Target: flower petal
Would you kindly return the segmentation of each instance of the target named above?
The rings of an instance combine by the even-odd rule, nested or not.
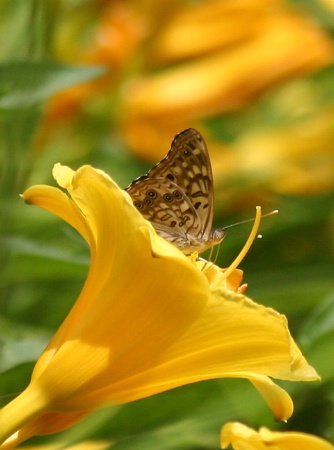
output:
[[[304,433],[296,432],[273,432],[268,429],[263,427],[257,432],[239,422],[225,424],[221,432],[221,446],[224,450],[231,444],[235,450],[266,450],[269,448],[275,450],[333,450],[334,448],[332,444],[316,436]]]
[[[91,241],[90,231],[81,213],[73,202],[69,199],[67,195],[57,188],[43,185],[35,185],[24,192],[22,196],[26,203],[40,206],[44,209],[57,215],[67,222],[81,234],[87,242]]]
[[[254,385],[264,398],[271,409],[276,420],[285,421],[291,417],[294,408],[293,403],[290,397],[286,391],[274,383],[269,377],[258,375],[250,374],[248,378],[250,382]]]
[[[286,420],[292,413],[293,408],[291,400],[287,393],[272,382],[267,376],[290,380],[315,380],[319,379],[314,369],[308,365],[298,349],[297,357],[290,350],[297,348],[289,334],[285,317],[268,308],[256,304],[242,295],[234,293],[225,288],[221,288],[210,295],[207,306],[199,318],[169,349],[164,356],[164,362],[150,369],[150,381],[147,373],[139,373],[130,379],[124,379],[119,383],[108,388],[115,390],[115,394],[128,401],[136,399],[141,390],[145,389],[145,396],[185,384],[207,379],[225,377],[249,379],[266,399],[277,419]],[[298,366],[292,363],[298,359]]]

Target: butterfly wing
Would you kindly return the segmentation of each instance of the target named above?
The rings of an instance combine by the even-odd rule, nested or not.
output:
[[[200,240],[209,240],[211,236],[213,216],[213,178],[210,160],[205,140],[197,130],[191,128],[183,131],[175,136],[168,154],[147,173],[148,178],[160,178],[166,181],[171,181],[177,185],[193,205],[199,221],[199,229],[190,230],[191,235]]]
[[[145,175],[134,180],[126,189],[132,197],[134,204],[147,220],[151,221],[158,233],[163,237],[178,246],[181,250],[186,251],[188,246],[188,252],[196,250],[203,251],[212,240],[213,198],[213,186],[211,165],[207,148],[203,137],[194,129],[187,129],[175,136],[168,154]]]
[[[134,204],[144,217],[152,223],[159,234],[182,250],[186,250],[189,245],[189,230],[199,230],[200,228],[197,213],[192,204],[187,197],[175,183],[167,179],[159,178],[150,178],[146,175],[137,179],[126,189],[131,196]]]

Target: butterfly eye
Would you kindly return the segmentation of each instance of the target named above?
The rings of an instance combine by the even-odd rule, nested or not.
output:
[[[173,196],[178,200],[179,200],[183,198],[181,192],[177,190],[176,189],[173,193]]]
[[[188,156],[192,153],[188,150],[186,149],[184,151],[183,149],[183,154],[184,156]]]
[[[157,198],[158,195],[156,191],[154,190],[150,190],[147,192],[147,196],[153,199]]]
[[[138,209],[142,209],[143,205],[143,203],[139,201],[135,201],[134,204],[134,206]]]
[[[172,202],[173,200],[173,198],[171,194],[164,194],[163,198],[164,198],[166,202]]]

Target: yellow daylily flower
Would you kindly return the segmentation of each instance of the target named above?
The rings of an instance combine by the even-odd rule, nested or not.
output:
[[[232,445],[234,450],[268,450],[269,447],[272,450],[333,450],[334,446],[327,441],[316,436],[299,432],[273,432],[263,426],[258,432],[240,423],[235,423],[228,423],[223,426],[221,433],[221,446],[224,450],[230,445]]]
[[[70,426],[98,408],[132,401],[196,381],[225,377],[245,378],[251,381],[268,403],[277,419],[285,420],[292,414],[293,406],[289,395],[268,377],[294,381],[304,381],[320,379],[315,371],[306,361],[290,335],[285,317],[273,310],[257,304],[237,290],[241,277],[233,265],[225,271],[209,264],[207,268],[193,257],[187,257],[171,244],[157,235],[153,227],[135,208],[129,195],[115,184],[104,172],[86,165],[74,171],[57,163],[53,173],[58,183],[69,195],[59,188],[41,185],[31,187],[23,195],[25,202],[40,206],[65,220],[81,234],[90,247],[91,261],[88,276],[78,300],[36,363],[29,386],[15,399],[0,411],[0,443],[6,441],[0,448],[9,449],[33,435],[53,433]]]

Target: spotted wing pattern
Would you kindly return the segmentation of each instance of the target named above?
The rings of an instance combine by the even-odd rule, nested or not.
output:
[[[196,250],[200,253],[214,244],[221,242],[226,233],[222,230],[212,230],[213,210],[213,181],[211,165],[207,148],[204,139],[196,129],[187,129],[175,136],[168,154],[145,175],[134,180],[126,189],[133,199],[134,204],[147,220],[151,221],[157,232],[167,240],[171,242],[185,253],[190,253]]]

